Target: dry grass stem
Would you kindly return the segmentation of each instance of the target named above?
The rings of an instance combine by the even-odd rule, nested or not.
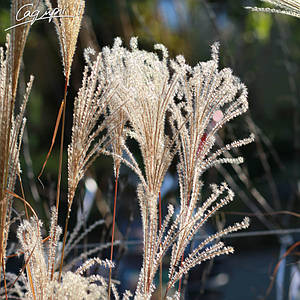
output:
[[[0,191],[0,255],[1,266],[3,260],[5,257],[5,252],[8,235],[12,202],[13,197],[11,195],[6,193],[6,190],[13,192],[17,174],[20,174],[19,155],[23,133],[26,120],[24,116],[26,105],[33,81],[33,77],[31,77],[26,90],[23,101],[19,109],[18,115],[14,117],[15,104],[12,87],[13,87],[13,76],[11,60],[12,60],[12,50],[11,39],[9,35],[7,35],[6,51],[0,47],[0,131],[0,141],[1,145],[0,152],[0,178],[1,182]]]

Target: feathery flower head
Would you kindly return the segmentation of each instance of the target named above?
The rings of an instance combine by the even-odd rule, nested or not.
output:
[[[126,129],[126,134],[138,142],[143,159],[145,175],[137,168],[134,169],[142,181],[144,190],[150,195],[156,196],[157,195],[166,172],[174,155],[171,150],[169,138],[165,133],[166,117],[166,113],[174,104],[174,98],[177,92],[179,72],[179,68],[170,72],[168,53],[167,49],[162,45],[155,45],[155,49],[161,53],[160,57],[157,53],[144,51],[138,48],[137,38],[133,37],[130,41],[130,49],[123,47],[122,42],[120,38],[116,38],[113,47],[105,47],[102,52],[103,62],[105,68],[100,72],[99,76],[106,80],[116,79],[119,83],[117,91],[118,95],[108,104],[112,107],[120,107],[120,101],[123,101],[122,110],[124,114],[124,119],[129,121],[130,127]],[[123,150],[129,155],[129,151],[123,143]],[[129,162],[133,164],[133,157]],[[173,64],[177,68],[179,64]]]
[[[71,206],[77,185],[90,165],[99,154],[103,146],[109,139],[110,130],[107,134],[101,135],[106,127],[107,129],[107,106],[114,95],[117,83],[113,79],[108,82],[105,78],[98,76],[104,68],[103,62],[101,56],[100,52],[95,61],[89,65],[86,66],[83,74],[82,85],[74,102],[73,121],[71,142],[68,148],[68,194],[69,210]],[[103,122],[98,121],[104,118]],[[117,123],[112,119],[114,123]]]
[[[186,72],[180,80],[181,97],[181,101],[174,109],[173,123],[179,129],[180,141],[181,146],[179,150],[180,161],[178,168],[180,185],[186,194],[183,198],[189,198],[192,187],[197,182],[204,171],[213,166],[220,163],[241,163],[243,160],[239,157],[235,159],[220,158],[221,155],[233,148],[240,147],[253,141],[254,136],[250,134],[250,137],[230,144],[218,149],[213,152],[212,150],[216,142],[218,132],[226,123],[247,111],[248,107],[247,95],[248,95],[246,86],[240,82],[239,78],[233,75],[231,69],[227,68],[219,70],[218,58],[219,44],[215,43],[212,47],[212,59],[206,62],[202,62],[193,67],[186,67]]]
[[[84,11],[85,5],[85,0],[57,0],[57,6],[60,11],[64,11],[65,17],[58,18],[54,18],[53,20],[55,24],[59,40],[62,56],[64,68],[64,76],[70,75],[71,67],[76,47],[77,40]],[[47,6],[52,10],[52,5],[50,0],[45,0]]]
[[[0,51],[0,145],[1,143],[0,152],[0,257],[2,260],[6,247],[6,243],[8,236],[11,209],[13,197],[7,193],[7,190],[13,192],[17,175],[20,171],[19,158],[19,154],[26,120],[24,116],[26,105],[33,82],[33,76],[30,77],[23,100],[19,109],[19,113],[15,116],[15,106],[13,86],[13,76],[11,59],[13,54],[12,49],[11,37],[7,34],[6,51],[1,46]]]

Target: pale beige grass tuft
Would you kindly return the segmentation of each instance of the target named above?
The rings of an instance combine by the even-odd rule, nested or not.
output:
[[[64,70],[64,74],[67,79],[70,74],[73,59],[76,47],[77,40],[80,28],[85,6],[85,0],[57,0],[57,8],[61,11],[63,11],[66,17],[58,18],[54,18],[53,20],[55,24],[60,44],[60,46],[63,62]],[[52,5],[49,0],[45,0],[46,5],[52,10]]]
[[[272,8],[264,7],[266,8],[254,7],[246,7],[246,8],[256,12],[273,13],[282,14],[300,18],[300,4],[299,0],[261,0],[261,1],[272,5],[276,7],[277,8]]]
[[[6,50],[0,47],[0,145],[1,143],[0,152],[0,261],[1,265],[0,270],[4,268],[5,251],[7,241],[10,222],[10,217],[13,197],[8,192],[13,192],[17,175],[20,174],[19,155],[22,140],[23,132],[26,121],[24,116],[26,105],[33,82],[33,77],[31,77],[26,90],[23,101],[19,109],[18,115],[14,117],[15,105],[15,101],[13,93],[13,74],[11,60],[12,62],[12,47],[10,35],[7,35]]]

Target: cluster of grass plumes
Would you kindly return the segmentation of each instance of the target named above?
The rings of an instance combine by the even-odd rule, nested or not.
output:
[[[102,151],[112,156],[131,168],[138,176],[140,180],[137,190],[143,224],[144,244],[144,254],[143,263],[136,292],[137,298],[149,299],[155,290],[154,279],[160,264],[168,249],[172,246],[172,255],[170,264],[169,281],[165,296],[171,288],[191,268],[205,260],[224,253],[229,254],[234,250],[220,242],[207,250],[206,242],[183,261],[182,255],[198,230],[210,216],[233,199],[233,193],[225,183],[220,186],[214,186],[212,195],[203,205],[197,208],[201,192],[201,174],[210,167],[222,163],[241,163],[243,158],[227,159],[221,155],[233,148],[240,147],[253,141],[253,136],[227,145],[219,149],[212,150],[216,140],[217,131],[227,122],[245,112],[248,107],[246,87],[232,73],[230,69],[218,70],[218,45],[213,45],[212,60],[200,64],[193,68],[186,64],[183,57],[179,56],[174,60],[169,59],[167,50],[162,44],[154,47],[162,53],[162,59],[157,54],[137,49],[137,38],[130,39],[131,50],[122,47],[121,39],[116,38],[113,48],[103,48],[102,55],[104,69],[100,71],[99,78],[114,78],[120,91],[113,101],[118,101],[128,123],[121,135],[123,157],[112,148]],[[178,169],[180,188],[180,214],[175,217],[173,207],[169,206],[168,213],[163,222],[159,217],[158,197],[165,176],[176,153],[179,153]],[[126,143],[126,139],[134,139],[138,142],[143,161],[142,170]],[[225,234],[248,226],[249,222],[246,218],[243,222],[215,235],[207,243],[209,243]],[[165,133],[167,123],[173,131],[170,136]]]
[[[92,299],[107,299],[107,283],[104,277],[94,274],[90,275],[86,275],[90,268],[96,265],[106,268],[115,266],[110,261],[97,258],[88,259],[73,271],[67,271],[62,274],[61,280],[58,280],[59,273],[55,272],[52,276],[52,265],[59,262],[56,254],[58,241],[62,231],[60,227],[56,225],[56,209],[53,208],[50,228],[49,243],[44,243],[41,233],[42,229],[42,225],[40,221],[33,217],[29,221],[25,220],[18,228],[17,235],[21,245],[21,252],[24,256],[24,260],[27,262],[26,267],[26,272],[27,276],[18,277],[13,274],[7,273],[8,283],[14,283],[13,288],[8,290],[8,297],[24,299]],[[5,293],[0,293],[1,296],[5,297]],[[115,287],[113,283],[113,291]]]
[[[170,60],[166,47],[160,44],[155,46],[156,53],[139,50],[136,37],[130,40],[130,49],[123,47],[121,39],[116,37],[113,47],[105,47],[97,56],[91,48],[85,51],[86,65],[83,73],[82,84],[74,101],[73,121],[71,141],[68,147],[68,207],[61,251],[58,245],[62,231],[58,223],[61,178],[63,163],[64,131],[67,90],[75,48],[84,8],[84,1],[58,1],[58,9],[67,8],[68,18],[54,19],[62,53],[65,81],[64,99],[61,105],[49,154],[54,144],[56,134],[61,118],[62,122],[56,205],[52,211],[49,236],[43,240],[41,223],[36,215],[21,222],[17,234],[21,247],[20,251],[24,256],[24,267],[19,276],[3,272],[4,286],[7,280],[13,287],[1,295],[30,299],[109,299],[112,295],[118,300],[118,289],[111,279],[113,262],[114,222],[113,225],[110,260],[103,261],[97,258],[88,258],[102,247],[72,260],[66,265],[66,257],[85,234],[97,225],[103,224],[102,219],[76,239],[79,226],[67,241],[68,223],[72,209],[72,204],[80,181],[96,158],[102,153],[113,157],[116,182],[122,164],[132,169],[138,176],[137,194],[142,221],[144,255],[134,298],[142,300],[150,299],[157,288],[154,284],[158,269],[162,270],[162,260],[171,249],[167,286],[163,297],[160,285],[161,299],[179,299],[181,291],[172,291],[173,287],[191,268],[219,255],[233,253],[234,249],[220,241],[222,236],[249,226],[248,218],[213,234],[203,241],[185,257],[186,250],[199,230],[219,209],[233,201],[234,195],[226,183],[211,185],[211,195],[200,203],[203,173],[209,168],[218,164],[240,164],[244,160],[240,157],[227,159],[224,154],[234,148],[241,147],[253,141],[253,136],[233,142],[221,148],[216,143],[218,131],[227,123],[248,110],[247,89],[229,68],[219,70],[218,59],[218,44],[212,45],[212,59],[192,67],[186,63],[182,55]],[[1,247],[5,250],[10,217],[10,210],[15,181],[20,172],[19,161],[20,144],[25,123],[23,117],[32,81],[30,80],[19,115],[13,118],[14,106],[14,81],[18,82],[18,75],[19,65],[14,65],[17,56],[20,61],[29,27],[24,27],[23,34],[17,33],[22,41],[21,51],[14,53],[8,41],[6,56],[0,49],[0,96],[1,104],[0,141],[4,146],[0,152]],[[162,217],[160,191],[165,177],[176,155],[180,194],[179,214],[175,214],[175,208],[170,204],[166,215]],[[108,280],[97,274],[84,274],[95,263],[110,269]],[[142,167],[128,145],[132,138],[138,143],[143,162]],[[73,272],[72,266],[82,263],[83,259],[89,259]],[[1,263],[4,267],[5,251],[1,250]],[[123,300],[132,296],[128,291],[123,294]],[[115,190],[113,223],[115,220],[116,190]],[[14,11],[19,4],[15,1],[13,7]],[[50,0],[45,2],[51,8]]]
[[[25,108],[33,81],[33,77],[31,77],[24,95],[24,100],[21,105],[19,114],[15,117],[15,105],[20,67],[23,53],[30,27],[30,23],[12,28],[11,35],[7,35],[6,50],[0,49],[0,133],[0,141],[1,145],[0,156],[0,179],[1,183],[0,190],[0,275],[5,266],[5,257],[12,205],[12,196],[8,192],[13,193],[16,178],[20,172],[19,159],[19,154],[23,132],[26,121],[24,117]],[[19,24],[15,17],[17,11],[24,5],[30,1],[22,0],[12,1],[11,16],[12,26]],[[32,5],[30,11],[34,11],[40,1],[36,1],[31,1]]]

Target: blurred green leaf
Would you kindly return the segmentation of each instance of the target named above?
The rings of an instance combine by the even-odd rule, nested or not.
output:
[[[6,32],[5,29],[9,27],[10,23],[10,15],[9,11],[4,9],[0,9],[0,42],[1,44],[5,43],[6,39],[6,34],[10,32]]]
[[[256,13],[250,13],[247,19],[247,29],[253,31],[255,34],[257,39],[261,41],[261,42],[265,42],[269,41],[270,37],[271,30],[273,22],[272,17],[270,14]]]

